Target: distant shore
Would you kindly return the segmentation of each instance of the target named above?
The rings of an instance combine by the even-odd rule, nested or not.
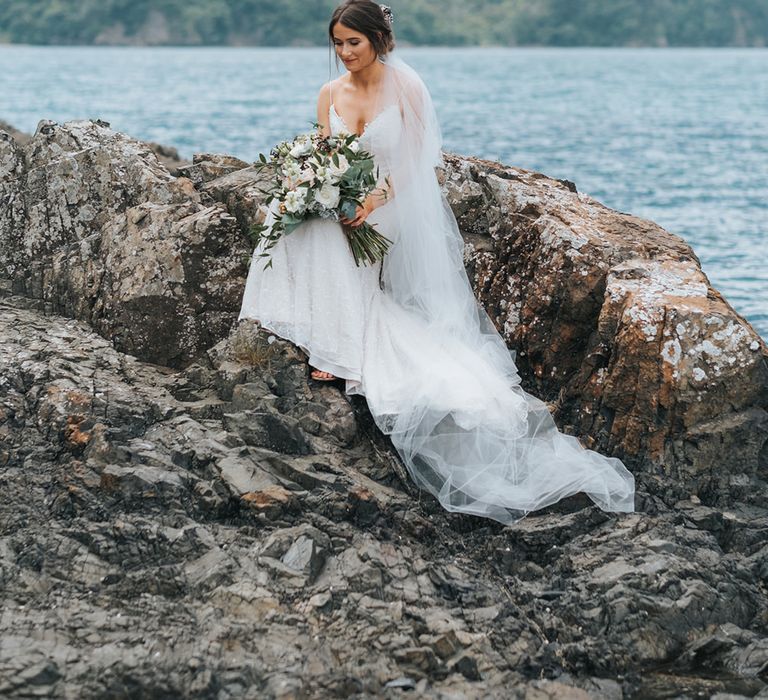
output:
[[[517,0],[513,3],[494,0],[391,0],[396,40],[399,46],[492,47],[678,47],[727,48],[766,47],[768,43],[768,11],[763,0],[694,0],[684,3],[671,3],[666,0],[622,1],[581,0],[577,3],[564,3],[560,0]],[[0,43],[67,46],[72,45],[99,46],[323,46],[326,40],[329,19],[339,0],[280,0],[230,0],[223,2],[188,0],[182,4],[163,2],[127,6],[116,0],[73,4],[36,0],[4,0],[0,7]]]
[[[725,44],[656,45],[646,44],[590,44],[568,45],[544,44],[412,44],[401,41],[397,43],[399,49],[450,49],[455,50],[470,49],[560,49],[564,50],[577,49],[628,49],[669,50],[714,49],[768,51],[768,46]],[[255,48],[268,49],[308,49],[327,48],[327,44],[291,44],[277,45],[255,44],[196,44],[174,43],[163,44],[137,43],[47,43],[12,42],[0,40],[0,47],[61,48],[198,48],[202,49],[213,48],[251,49]]]

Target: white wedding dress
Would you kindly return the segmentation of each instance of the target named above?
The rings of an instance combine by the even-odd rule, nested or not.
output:
[[[475,310],[470,321],[445,322],[418,306],[399,302],[386,286],[380,287],[380,265],[357,267],[339,223],[313,218],[282,238],[272,250],[272,267],[265,270],[263,258],[253,257],[239,318],[257,319],[262,327],[298,345],[308,356],[310,365],[344,379],[347,394],[363,394],[378,425],[390,437],[414,481],[435,495],[446,509],[488,517],[510,524],[530,512],[582,491],[604,510],[632,512],[634,505],[634,479],[619,460],[584,449],[577,440],[558,431],[545,404],[522,390],[513,360],[494,328],[482,327],[483,313]],[[395,159],[404,157],[402,146],[403,110],[390,103],[366,126],[360,140],[386,174],[397,166]],[[419,229],[412,230],[395,205],[398,196],[407,199],[405,186],[392,200],[373,211],[367,220],[395,242],[388,264],[407,267],[411,253],[398,257],[396,246],[423,235]],[[434,284],[446,286],[444,296],[449,300],[455,276],[468,289],[463,267],[451,273],[450,283],[435,273]],[[329,121],[332,132],[350,131],[331,103]],[[479,326],[471,334],[465,328],[475,322]],[[396,271],[390,270],[384,278],[395,280]],[[469,290],[461,292],[477,307]],[[435,270],[442,264],[435,254]]]

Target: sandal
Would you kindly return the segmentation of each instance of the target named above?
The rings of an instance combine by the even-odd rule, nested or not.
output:
[[[323,371],[318,369],[314,369],[310,374],[311,378],[317,381],[336,381],[337,377],[328,372]],[[329,375],[324,377],[320,376],[315,376],[319,374]]]

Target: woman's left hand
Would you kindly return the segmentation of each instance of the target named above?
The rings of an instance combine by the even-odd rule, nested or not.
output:
[[[341,218],[341,223],[353,227],[357,227],[363,224],[366,219],[375,208],[372,197],[368,196],[364,201],[362,206],[358,206],[356,209],[355,217],[352,219]]]

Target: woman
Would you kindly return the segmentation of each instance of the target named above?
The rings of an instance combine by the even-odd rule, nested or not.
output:
[[[240,318],[258,319],[262,326],[297,344],[308,354],[314,380],[345,379],[347,394],[363,394],[380,429],[388,434],[415,482],[435,495],[446,509],[480,515],[508,523],[570,495],[583,491],[605,511],[633,511],[634,479],[620,461],[584,449],[575,438],[559,433],[545,404],[522,390],[513,355],[476,300],[463,265],[463,242],[455,219],[441,192],[434,168],[442,162],[440,130],[430,96],[419,76],[393,53],[394,45],[390,10],[369,0],[347,0],[333,12],[328,35],[348,72],[323,87],[318,98],[318,120],[325,134],[356,131],[363,147],[372,153],[381,175],[378,188],[345,224],[356,226],[366,221],[395,242],[381,265],[356,267],[340,223],[313,218],[282,239],[272,251],[272,266],[267,269],[255,254],[248,278]]]

